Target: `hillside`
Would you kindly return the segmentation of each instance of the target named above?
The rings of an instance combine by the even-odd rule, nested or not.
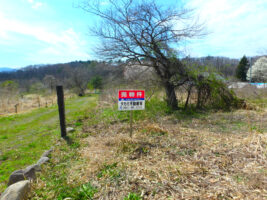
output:
[[[22,80],[36,79],[40,81],[47,75],[52,75],[58,79],[62,80],[68,78],[79,69],[85,70],[91,74],[92,76],[97,74],[103,76],[108,76],[110,72],[117,70],[116,66],[105,62],[87,61],[86,62],[80,61],[77,61],[73,62],[60,64],[42,65],[37,65],[29,66],[20,69],[11,73],[3,72],[0,73],[0,81],[11,80],[24,81]]]
[[[105,78],[111,76],[115,74],[120,76],[123,71],[122,66],[124,66],[125,62],[112,63],[106,62],[92,61],[76,61],[68,63],[53,64],[47,65],[43,64],[39,65],[28,66],[15,71],[14,69],[0,68],[0,81],[11,80],[16,80],[20,82],[27,80],[37,80],[42,81],[46,75],[52,75],[58,79],[64,82],[64,79],[68,78],[79,69],[85,69],[89,72],[89,76],[101,75]],[[226,77],[233,76],[235,75],[236,66],[237,66],[240,60],[224,57],[209,56],[205,57],[194,58],[186,57],[181,60],[189,65],[200,66],[208,66],[214,69]],[[252,63],[256,63],[255,62],[260,56],[252,57]]]
[[[0,81],[11,80],[15,80],[36,79],[41,80],[47,75],[52,75],[58,78],[69,77],[69,71],[79,68],[87,68],[93,73],[105,76],[110,72],[114,71],[119,66],[124,62],[116,63],[112,63],[92,61],[74,61],[76,62],[64,63],[60,64],[42,65],[38,65],[28,66],[20,69],[16,71],[11,71],[14,73],[5,73],[0,71]],[[207,56],[209,57],[193,58],[184,58],[183,61],[190,63],[199,65],[212,66],[217,69],[223,73],[229,74],[233,75],[233,72],[238,63],[238,59],[232,59],[224,57],[217,57]],[[226,73],[227,69],[229,71]]]
[[[105,84],[110,84],[110,82],[115,81],[120,82],[123,77],[122,75],[123,71],[121,64],[113,64],[105,62],[89,61],[84,62],[80,61],[74,62],[61,64],[47,65],[41,65],[29,66],[18,70],[14,72],[4,72],[0,73],[0,100],[5,98],[5,96],[13,96],[13,99],[19,98],[17,94],[21,94],[36,93],[40,94],[45,95],[55,89],[55,85],[63,85],[65,89],[71,90],[78,95],[83,94],[91,80],[95,78],[101,79],[101,87]],[[11,91],[5,87],[1,87],[1,83],[5,84],[4,81],[10,82],[11,80],[13,90]],[[8,92],[8,95],[3,94]]]

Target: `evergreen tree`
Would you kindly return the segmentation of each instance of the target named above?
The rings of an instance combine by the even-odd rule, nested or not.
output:
[[[100,76],[96,76],[92,78],[90,82],[90,83],[94,89],[101,89],[103,85],[102,81],[102,77]]]
[[[244,55],[240,61],[237,67],[236,73],[236,77],[242,81],[246,81],[247,72],[249,68],[249,62],[245,55]]]

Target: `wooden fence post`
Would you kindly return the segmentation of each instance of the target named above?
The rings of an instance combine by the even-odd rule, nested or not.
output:
[[[60,123],[61,131],[61,137],[63,137],[63,138],[67,136],[66,131],[65,118],[65,114],[64,97],[63,86],[56,86],[57,93],[57,97],[58,107]]]

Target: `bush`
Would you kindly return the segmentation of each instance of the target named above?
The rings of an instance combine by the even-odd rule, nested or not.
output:
[[[203,108],[208,107],[215,109],[219,109],[228,110],[232,108],[238,108],[242,106],[242,102],[244,102],[244,101],[238,98],[233,91],[228,89],[227,85],[214,74],[211,74],[207,77],[198,77],[198,79],[196,83],[197,93],[197,103],[196,107],[199,109]]]

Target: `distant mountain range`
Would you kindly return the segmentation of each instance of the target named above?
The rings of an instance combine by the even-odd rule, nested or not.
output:
[[[92,77],[98,75],[104,78],[114,76],[118,74],[122,75],[123,72],[126,72],[124,67],[126,63],[122,61],[117,63],[112,63],[101,61],[95,61],[89,60],[87,61],[75,61],[67,63],[49,64],[44,64],[32,65],[28,66],[18,69],[8,68],[6,67],[0,68],[0,81],[11,80],[18,80],[22,81],[29,80],[38,80],[42,81],[46,75],[50,75],[54,76],[58,80],[65,81],[71,78],[76,74],[81,74],[86,68],[91,78]],[[226,57],[207,56],[207,57],[192,58],[188,57],[181,59],[190,66],[199,66],[214,67],[216,71],[217,71],[226,77],[230,77],[235,75],[236,69],[240,59],[234,59]],[[256,57],[252,57],[252,64],[260,57],[258,56]],[[134,69],[137,70],[138,73],[138,69]],[[145,74],[142,75],[146,76]]]
[[[53,64],[41,65],[33,65],[11,71],[1,71],[0,67],[0,82],[8,80],[14,80],[24,82],[23,84],[28,81],[32,80],[34,82],[38,81],[42,81],[47,75],[54,76],[59,83],[62,83],[74,77],[74,76],[79,78],[82,74],[88,78],[96,76],[100,76],[104,79],[113,76],[117,75],[118,73],[122,74],[122,69],[116,65],[113,65],[106,62],[101,62],[93,61],[87,60],[89,61],[77,61],[66,63]],[[33,84],[29,81],[29,85]]]
[[[16,69],[3,67],[4,68],[0,68],[0,72],[12,72],[16,71]]]

